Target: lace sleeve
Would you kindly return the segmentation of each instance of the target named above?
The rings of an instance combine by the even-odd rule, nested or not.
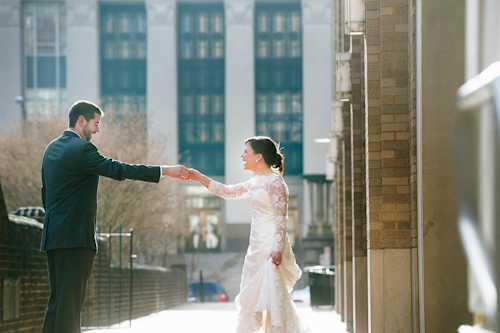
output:
[[[216,195],[225,199],[235,199],[244,198],[250,187],[252,179],[251,179],[243,183],[239,183],[234,185],[225,185],[221,183],[211,180],[209,185],[208,190]]]
[[[284,240],[286,235],[287,221],[287,204],[288,196],[286,184],[280,180],[276,179],[271,182],[269,186],[269,192],[272,205],[274,210],[276,225],[276,229],[273,243],[272,252],[282,252]]]

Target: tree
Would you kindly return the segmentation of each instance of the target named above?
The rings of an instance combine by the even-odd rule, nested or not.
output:
[[[100,232],[117,232],[121,224],[124,232],[134,227],[134,247],[144,264],[164,264],[168,253],[176,243],[179,236],[188,234],[188,226],[187,222],[188,210],[184,193],[179,181],[165,176],[159,184],[128,180],[120,182],[101,177],[98,193],[98,224]],[[23,130],[13,128],[8,132],[0,133],[0,177],[4,191],[7,208],[11,211],[23,206],[41,206],[41,163],[44,150],[50,141],[58,137],[68,126],[65,117],[44,115],[32,119],[23,123]],[[146,118],[136,113],[106,113],[101,122],[101,133],[94,135],[93,141],[103,155],[127,163],[160,165],[169,163],[173,158],[164,155],[167,141],[158,136],[148,140],[146,132]]]

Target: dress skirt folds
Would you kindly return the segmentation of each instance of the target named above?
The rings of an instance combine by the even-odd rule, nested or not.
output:
[[[252,209],[252,216],[250,240],[243,268],[240,291],[235,300],[238,311],[238,320],[237,333],[269,332],[276,333],[297,333],[310,332],[305,324],[301,321],[296,307],[290,295],[294,285],[301,276],[301,269],[297,264],[286,231],[288,189],[282,177],[276,174],[265,176],[257,176],[244,183],[228,186],[212,181],[209,186],[209,190],[226,199],[246,198]],[[270,255],[272,251],[283,253],[281,264],[277,266],[272,262]]]

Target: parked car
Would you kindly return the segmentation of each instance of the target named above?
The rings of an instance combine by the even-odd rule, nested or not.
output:
[[[227,294],[223,288],[218,281],[214,280],[203,280],[204,302],[227,302],[228,298]],[[200,281],[188,281],[188,302],[200,302]]]

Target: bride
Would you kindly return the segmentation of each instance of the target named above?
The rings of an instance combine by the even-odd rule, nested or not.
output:
[[[237,333],[267,332],[278,333],[301,333],[310,331],[300,319],[296,307],[290,295],[295,282],[301,277],[301,271],[296,263],[286,231],[288,190],[286,183],[282,177],[283,171],[283,156],[279,151],[278,145],[269,137],[257,136],[246,140],[244,151],[241,157],[244,163],[244,169],[252,171],[257,175],[245,182],[234,185],[225,185],[217,182],[207,177],[196,170],[190,168],[190,179],[200,182],[210,191],[223,198],[230,199],[246,198],[252,209],[252,216],[250,242],[245,258],[239,294],[235,297],[235,303],[238,310],[238,320]]]

